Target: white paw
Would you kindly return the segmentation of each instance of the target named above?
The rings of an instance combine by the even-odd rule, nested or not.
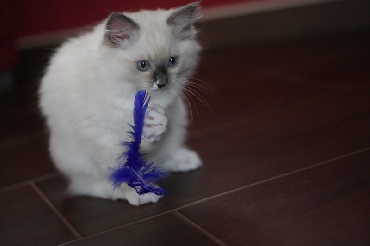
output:
[[[165,162],[164,161],[163,168],[164,168],[169,171],[176,172],[183,172],[193,170],[198,168],[202,166],[202,162],[198,155],[195,151],[193,151],[186,149],[179,149],[174,156]]]
[[[167,119],[164,108],[156,104],[152,104],[148,107],[144,121],[144,125],[142,137],[143,140],[148,143],[151,143],[155,141],[159,141],[161,139],[161,135],[166,131]]]
[[[159,196],[153,193],[148,193],[141,195],[137,194],[135,190],[134,191],[133,189],[125,193],[126,198],[131,205],[139,206],[140,205],[150,203],[155,203],[163,196]]]

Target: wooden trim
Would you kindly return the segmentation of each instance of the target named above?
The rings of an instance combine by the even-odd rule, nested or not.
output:
[[[248,15],[252,14],[276,11],[284,9],[288,9],[303,6],[307,6],[320,4],[328,2],[338,1],[340,0],[278,0],[280,1],[272,0],[267,0],[263,1],[259,1],[240,3],[229,5],[225,5],[206,8],[206,9],[202,11],[202,18],[200,18],[198,22],[203,22],[220,19],[236,17]]]
[[[275,1],[271,0],[258,2],[208,8],[203,11],[203,17],[198,20],[196,25],[200,31],[200,41],[206,47],[221,47],[225,46],[236,45],[247,42],[263,42],[271,40],[287,39],[311,35],[320,35],[328,33],[348,31],[359,29],[370,28],[370,13],[369,15],[370,4],[370,0],[289,0]],[[26,49],[58,44],[68,37],[75,35],[84,30],[84,28],[60,31],[38,35],[19,38],[18,45],[18,49]]]
[[[265,42],[290,39],[314,35],[321,35],[359,30],[370,29],[370,0],[344,0],[342,1],[331,1],[323,2],[312,5],[301,5],[297,6],[241,15],[236,15],[232,17],[217,18],[197,23],[197,26],[200,31],[200,40],[205,48],[232,46],[254,42]]]

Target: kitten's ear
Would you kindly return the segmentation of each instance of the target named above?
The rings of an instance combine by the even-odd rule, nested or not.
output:
[[[112,13],[109,18],[106,24],[106,37],[110,42],[112,44],[117,47],[121,47],[124,48],[128,45],[136,41],[137,37],[137,32],[139,28],[139,25],[125,15],[121,13]]]
[[[201,2],[195,2],[187,5],[186,6],[175,9],[175,11],[167,20],[167,24],[173,27],[173,28],[175,35],[181,35],[182,38],[186,38],[192,35],[191,28],[192,24],[199,18],[199,14],[200,8],[199,3]]]

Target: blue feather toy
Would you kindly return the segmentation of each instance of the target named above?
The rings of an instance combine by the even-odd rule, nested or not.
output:
[[[117,188],[123,183],[127,183],[130,187],[134,188],[139,195],[142,195],[146,193],[154,193],[157,195],[164,195],[166,191],[165,189],[161,188],[154,183],[160,179],[167,176],[169,174],[152,165],[155,163],[148,163],[144,155],[140,153],[141,138],[143,130],[145,114],[149,104],[150,98],[145,90],[141,90],[135,95],[134,110],[134,125],[130,125],[131,129],[128,133],[132,140],[126,142],[122,142],[121,145],[126,148],[126,152],[122,153],[117,159],[118,168],[110,168],[110,172],[109,176],[115,190]]]

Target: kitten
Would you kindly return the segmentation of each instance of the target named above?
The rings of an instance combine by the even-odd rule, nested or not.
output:
[[[182,99],[188,79],[193,73],[197,63],[198,54],[201,48],[196,39],[196,31],[193,26],[199,7],[198,3],[192,3],[183,7],[167,10],[144,11],[129,13],[114,13],[87,33],[69,40],[60,47],[52,58],[41,83],[39,91],[41,109],[50,131],[50,153],[56,166],[69,180],[68,192],[73,195],[85,195],[110,199],[127,199],[130,204],[137,205],[158,201],[160,197],[154,194],[139,195],[124,183],[118,190],[112,190],[112,185],[108,179],[108,167],[115,167],[117,155],[125,151],[117,144],[128,139],[129,124],[133,123],[133,105],[136,92],[142,89],[147,90],[151,98],[145,121],[141,151],[149,154],[149,159],[166,170],[175,172],[192,170],[200,167],[202,163],[196,152],[187,149],[184,145],[187,122],[187,110]]]

